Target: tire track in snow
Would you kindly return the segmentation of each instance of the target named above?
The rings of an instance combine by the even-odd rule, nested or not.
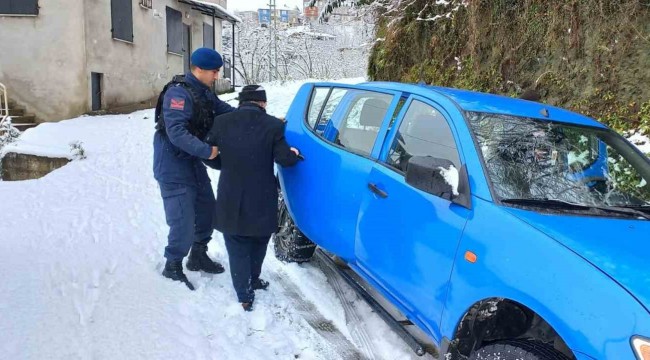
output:
[[[315,257],[316,263],[326,276],[335,293],[339,299],[343,307],[348,326],[350,329],[351,336],[367,359],[377,359],[372,349],[371,341],[363,322],[351,304],[352,303],[346,296],[342,286],[340,276],[334,268],[330,264],[326,263],[319,257]]]
[[[340,355],[342,359],[349,360],[364,360],[368,358],[359,352],[355,345],[350,342],[336,327],[332,322],[324,317],[316,308],[314,304],[306,300],[299,293],[299,289],[292,283],[281,277],[276,273],[272,273],[271,278],[283,288],[283,293],[290,299],[294,300],[295,309],[308,324],[332,346],[336,353]]]

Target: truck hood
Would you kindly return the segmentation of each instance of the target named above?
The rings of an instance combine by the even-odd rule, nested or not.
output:
[[[598,268],[616,281],[637,299],[646,310],[650,313],[650,257],[649,253],[650,243],[650,221],[644,220],[550,214],[513,208],[506,208],[508,212],[559,242]]]

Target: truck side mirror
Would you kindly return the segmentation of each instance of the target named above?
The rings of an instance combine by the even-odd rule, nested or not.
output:
[[[409,159],[406,174],[406,182],[410,185],[418,189],[465,207],[470,208],[469,193],[467,174],[464,167],[459,171],[450,160],[436,158],[429,156],[414,156]]]

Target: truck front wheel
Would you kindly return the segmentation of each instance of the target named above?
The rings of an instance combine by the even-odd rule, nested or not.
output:
[[[522,340],[518,339],[514,340],[501,341],[487,345],[472,353],[469,360],[569,360],[571,359],[553,348],[553,347],[538,341]]]

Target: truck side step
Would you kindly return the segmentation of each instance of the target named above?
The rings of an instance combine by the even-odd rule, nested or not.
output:
[[[320,248],[316,250],[316,256],[326,264],[336,271],[368,304],[391,328],[418,356],[424,356],[426,353],[425,347],[412,335],[404,329],[404,326],[414,324],[407,320],[403,321],[399,321],[392,317],[366,290],[348,274],[337,266],[337,264],[325,253]]]
[[[411,321],[407,319],[408,320],[402,320],[396,322],[402,326],[407,326],[414,325]]]

